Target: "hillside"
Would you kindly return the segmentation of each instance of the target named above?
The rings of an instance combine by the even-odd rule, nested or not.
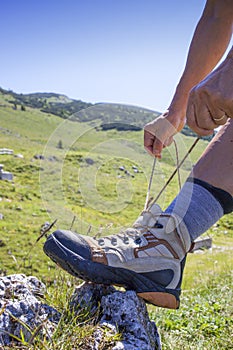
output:
[[[105,130],[108,129],[118,129],[129,130],[133,129],[137,130],[141,130],[144,124],[156,117],[159,113],[137,107],[117,104],[98,103],[94,104],[88,103],[78,100],[71,99],[64,95],[53,93],[42,93],[22,94],[18,94],[12,91],[8,91],[0,88],[0,96],[3,101],[8,104],[11,104],[13,109],[19,109],[24,111],[27,108],[31,108],[39,110],[44,113],[58,116],[64,119],[68,118],[71,120],[81,122],[97,122],[98,125]]]
[[[67,300],[67,290],[73,288],[76,281],[56,267],[44,254],[42,248],[43,239],[36,243],[42,224],[58,219],[55,228],[72,228],[76,231],[93,235],[104,235],[118,231],[132,224],[143,208],[153,159],[143,149],[143,131],[119,131],[115,128],[107,130],[100,126],[105,114],[104,104],[97,104],[77,113],[79,118],[69,120],[27,105],[22,111],[18,104],[15,109],[13,94],[3,93],[0,96],[0,148],[12,149],[14,154],[0,154],[0,163],[4,165],[4,169],[13,174],[13,181],[0,181],[0,267],[2,275],[18,272],[36,276],[44,281],[49,289],[48,297],[58,309],[64,308]],[[233,229],[233,215],[224,217],[206,233],[213,238],[214,246],[212,250],[189,256],[184,278],[184,290],[182,308],[176,313],[151,307],[150,312],[155,321],[159,320],[159,327],[163,337],[164,349],[212,349],[214,343],[217,349],[223,349],[231,334],[233,313],[231,300],[232,286],[232,277],[229,273],[232,269]],[[174,169],[176,162],[175,148],[172,146],[164,150],[162,161],[157,161],[151,194],[157,194]],[[201,139],[190,156],[181,168],[181,180],[184,182],[194,164],[208,143]],[[132,112],[131,107],[127,106],[116,115],[121,121],[129,115],[129,120],[149,118],[148,110],[136,109]],[[177,177],[175,178],[160,198],[159,203],[164,210],[179,190]],[[195,139],[179,133],[176,137],[180,160]],[[56,99],[58,95],[49,94],[48,99]],[[64,100],[65,104],[69,103],[65,97],[58,97]],[[42,98],[43,94],[35,98]]]
[[[73,99],[61,94],[53,93],[42,93],[20,94],[0,88],[0,103],[11,105],[14,110],[21,109],[23,112],[27,107],[39,110],[44,113],[58,116],[62,118],[80,122],[91,122],[103,130],[115,129],[119,131],[127,131],[125,130],[137,131],[142,130],[143,126],[148,122],[159,116],[160,113],[144,108],[134,106],[110,103],[99,103],[93,104]],[[196,134],[186,125],[182,131],[184,135],[196,137]],[[211,137],[210,137],[203,138],[210,141]]]
[[[8,91],[0,88],[0,94],[4,96],[5,100],[12,104],[15,109],[19,108],[20,109],[24,109],[28,107],[38,109],[46,113],[51,113],[55,115],[59,116],[63,118],[67,118],[74,113],[79,111],[85,108],[92,106],[92,104],[84,102],[80,100],[75,100],[71,99],[66,96],[61,94],[51,93],[40,93],[22,94],[18,94],[12,91]]]

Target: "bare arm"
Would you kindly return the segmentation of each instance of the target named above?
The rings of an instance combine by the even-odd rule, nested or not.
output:
[[[233,0],[207,0],[205,8],[195,30],[190,46],[185,68],[177,87],[174,96],[166,114],[149,123],[145,126],[144,139],[145,148],[151,153],[160,158],[163,147],[171,144],[173,135],[182,129],[185,123],[185,116],[190,90],[201,81],[212,71],[224,54],[229,44],[232,35],[233,15]]]
[[[170,107],[177,106],[182,107],[186,110],[186,108],[189,92],[192,88],[202,80],[213,70],[224,54],[229,44],[232,35],[233,15],[233,0],[208,0],[203,13],[194,33],[189,50],[186,65]]]
[[[200,135],[205,135],[212,134],[214,129],[219,125],[223,125],[227,122],[228,118],[233,118],[233,48],[228,55],[218,68],[213,71],[202,81],[193,88],[190,93],[188,103],[186,115],[187,123],[193,131]]]

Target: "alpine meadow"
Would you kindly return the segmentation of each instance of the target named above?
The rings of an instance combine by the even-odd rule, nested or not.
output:
[[[2,276],[17,273],[35,276],[44,282],[47,288],[46,302],[64,314],[71,295],[76,285],[81,282],[60,269],[43,252],[44,237],[38,240],[42,226],[54,223],[52,230],[57,228],[70,229],[83,234],[96,235],[106,235],[114,233],[132,225],[144,207],[153,160],[143,148],[143,125],[160,114],[160,113],[137,107],[117,104],[92,104],[70,99],[63,95],[48,93],[29,94],[25,95],[0,89],[0,161],[4,171],[13,175],[13,180],[0,179],[0,268]],[[225,216],[203,236],[212,238],[212,247],[188,254],[184,277],[180,308],[176,311],[157,308],[148,304],[150,318],[155,321],[161,335],[163,350],[233,349],[233,258],[233,214]],[[80,318],[80,323],[70,315],[62,318],[52,340],[42,339],[36,334],[33,343],[26,343],[23,338],[15,349],[47,349],[55,350],[88,349],[88,339],[92,339],[95,326],[84,322],[88,317],[88,308]],[[174,144],[164,150],[162,159],[157,161],[150,194],[155,198],[179,162],[185,155],[195,140],[195,135],[187,127],[175,137],[178,153]],[[182,165],[179,174],[175,176],[158,199],[158,203],[164,210],[179,192],[179,178],[182,185],[189,173],[208,143],[209,139],[201,139]],[[101,349],[111,349],[115,339],[110,339],[107,335]]]

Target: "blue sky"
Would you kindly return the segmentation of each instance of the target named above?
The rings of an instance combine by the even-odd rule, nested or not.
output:
[[[39,1],[27,0],[1,0],[1,11],[0,15],[1,27],[0,86],[20,93],[37,92],[57,92],[65,94],[72,98],[79,99],[88,102],[109,102],[131,104],[162,111],[166,109],[172,97],[174,90],[184,66],[188,48],[194,29],[201,15],[205,4],[205,0],[169,0],[165,1],[147,0],[44,0]]]

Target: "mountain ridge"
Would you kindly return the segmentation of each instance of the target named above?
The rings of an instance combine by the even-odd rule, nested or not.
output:
[[[113,103],[91,103],[80,100],[72,99],[63,94],[51,92],[37,92],[24,94],[15,92],[11,90],[6,90],[0,87],[0,95],[5,97],[4,101],[12,105],[12,108],[17,109],[18,107],[22,110],[29,108],[39,109],[42,113],[52,114],[64,119],[69,119],[73,121],[84,122],[90,122],[95,123],[97,127],[103,130],[115,129],[119,131],[125,131],[129,130],[136,131],[142,130],[145,124],[156,118],[161,114],[160,112],[136,106]],[[181,132],[187,136],[198,137],[186,124]],[[203,137],[207,140],[209,140],[213,137]]]

